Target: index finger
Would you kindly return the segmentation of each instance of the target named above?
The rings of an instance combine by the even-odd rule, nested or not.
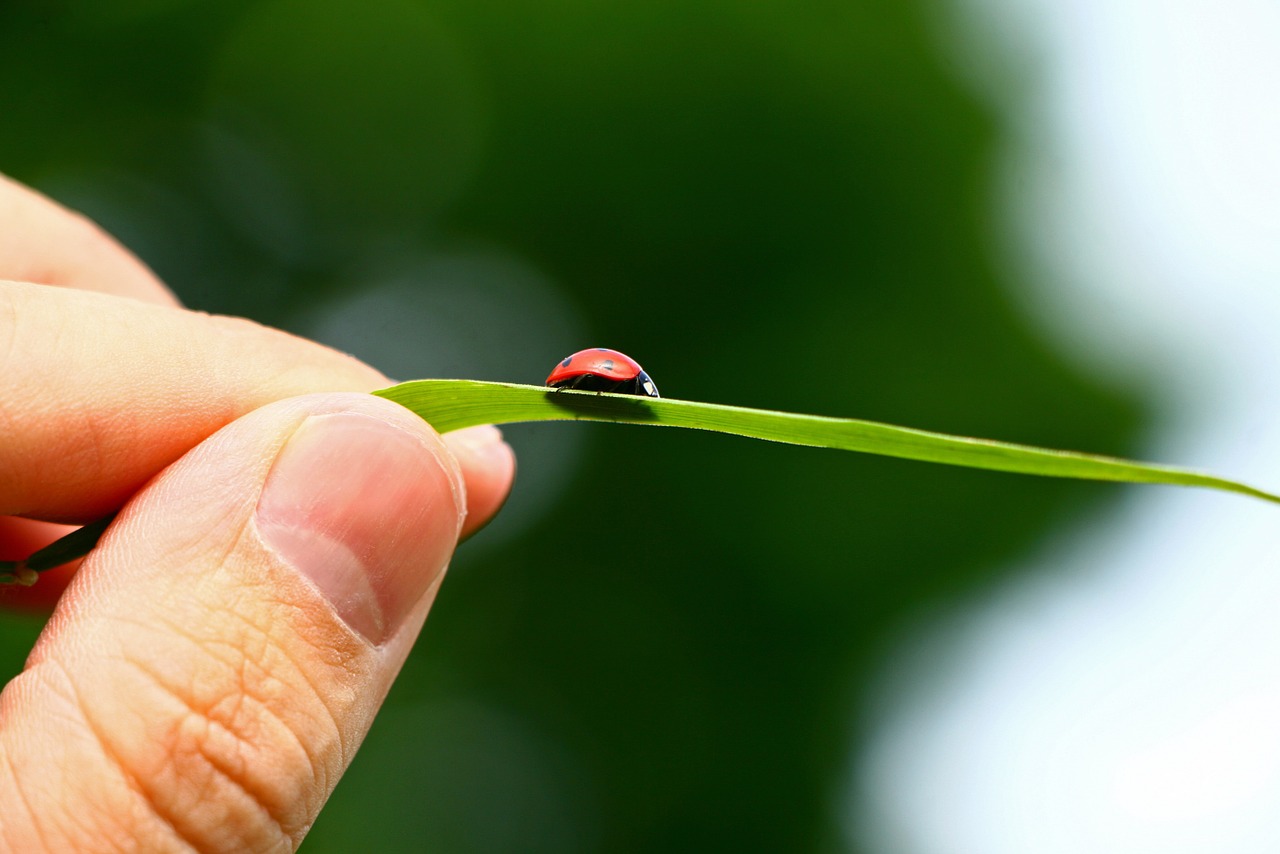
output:
[[[117,508],[149,478],[225,424],[255,408],[277,399],[318,391],[368,391],[389,383],[380,373],[353,358],[289,334],[237,318],[220,317],[73,289],[0,281],[0,436],[0,514],[64,521],[86,521]]]

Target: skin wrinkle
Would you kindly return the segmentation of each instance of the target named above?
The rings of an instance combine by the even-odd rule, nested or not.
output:
[[[325,721],[332,725],[332,732],[336,737],[345,762],[352,761],[347,749],[347,735],[340,725],[343,715],[337,707],[338,699],[337,691],[321,689],[309,672],[300,668],[298,676],[325,713]],[[339,666],[329,665],[348,677],[342,683],[343,691],[342,698],[349,709],[359,691],[351,688],[348,681],[365,682],[364,677],[354,668],[356,656],[347,656]],[[317,645],[308,643],[308,647],[315,649]],[[359,640],[364,644],[364,638]],[[303,638],[303,644],[308,642]],[[316,757],[311,757],[314,763]]]
[[[49,840],[35,810],[32,800],[28,795],[22,779],[10,760],[9,752],[0,752],[4,760],[0,764],[9,780],[9,784],[5,789],[6,794],[15,795],[25,809],[25,816],[29,817],[28,825],[39,840],[43,849],[47,851],[53,850],[49,844]],[[5,837],[9,844],[5,845],[4,850],[9,851],[21,850],[7,838],[9,834],[9,827],[0,821],[0,837]]]
[[[286,830],[286,822],[276,809],[269,806],[263,792],[250,785],[251,775],[247,774],[248,763],[245,750],[246,740],[237,734],[236,729],[223,723],[218,719],[188,706],[189,714],[174,725],[175,743],[190,745],[184,749],[167,751],[169,758],[197,756],[217,775],[217,779],[204,779],[203,786],[209,794],[208,800],[221,803],[228,801],[223,785],[228,784],[258,810],[272,830],[267,833],[275,838],[294,838],[293,834]],[[168,764],[174,769],[174,776],[181,780],[191,779],[192,774],[182,772],[181,767],[191,763],[172,761]],[[222,747],[216,735],[227,735],[232,750]],[[241,694],[234,702],[237,707],[243,709],[248,698]],[[246,826],[246,821],[238,820],[233,823],[242,829]],[[207,799],[195,797],[195,802]],[[230,717],[235,718],[234,710]]]
[[[88,716],[86,704],[76,688],[76,681],[59,659],[51,659],[41,666],[42,679],[47,686],[53,683],[46,674],[51,670],[61,677],[60,684],[65,686],[63,693],[78,711],[77,721],[84,731],[90,734],[101,755],[124,783],[125,789],[136,797],[140,803],[147,804],[146,795],[127,767],[117,761]],[[78,829],[84,836],[95,837],[100,835],[100,826],[106,824],[106,818],[115,812],[104,803],[91,810],[78,810],[71,814],[64,814],[64,818],[79,819]],[[180,839],[176,829],[169,825],[169,830],[176,839]]]
[[[298,693],[305,686],[315,707],[324,711],[323,715],[307,714],[307,724],[323,723],[325,730],[341,739],[340,715],[337,709],[331,707],[327,698],[331,691],[322,691],[305,668],[296,667],[290,657],[280,653],[281,664],[289,666],[289,675],[296,677],[296,681],[288,682],[274,675],[274,669],[263,663],[259,663],[258,671],[267,678],[248,678],[249,674],[242,666],[241,671],[241,685],[244,693],[267,708],[273,707],[270,701],[285,695],[290,697],[295,711],[299,711]],[[283,726],[303,748],[311,765],[317,765],[318,757],[310,755],[292,727],[281,720]],[[278,686],[284,690],[274,692],[263,690],[263,686],[268,684]],[[255,663],[252,659],[241,657],[246,665]],[[280,652],[280,644],[270,644],[276,651]]]
[[[339,629],[344,633],[347,643],[330,643],[320,648],[319,639],[330,633],[323,628],[299,631],[296,639],[310,649],[321,649],[324,654],[318,657],[330,668],[330,674],[341,674],[341,692],[335,690],[335,684],[323,689],[309,669],[293,666],[292,673],[299,681],[289,686],[294,691],[305,685],[316,709],[323,711],[323,715],[309,715],[308,722],[312,724],[322,723],[324,731],[333,737],[339,747],[339,756],[344,766],[351,760],[346,730],[340,724],[356,701],[360,691],[351,687],[350,683],[360,684],[366,680],[362,671],[368,667],[370,651],[364,648],[367,642],[343,624]],[[325,797],[330,790],[328,783],[331,776],[328,764],[318,755],[313,754],[291,726],[285,728],[302,749],[312,767],[313,778],[323,781]],[[285,603],[293,613],[294,619],[314,623],[313,609]],[[332,626],[337,620],[328,607],[315,603],[325,610],[325,622]],[[285,655],[286,662],[293,664],[293,660]],[[316,774],[317,769],[323,769],[323,774]]]
[[[179,624],[169,620],[167,630],[160,632],[162,636],[173,634],[186,638],[202,657],[234,674],[229,680],[235,684],[234,694],[256,700],[266,708],[271,708],[273,700],[285,695],[295,696],[299,683],[290,683],[274,674],[282,667],[289,666],[290,674],[299,677],[299,682],[312,690],[314,699],[323,707],[322,696],[306,678],[305,671],[292,665],[292,659],[282,652],[282,645],[271,640],[270,634],[245,616],[227,608],[223,613],[237,620],[251,631],[232,640],[216,637],[208,639],[196,636]],[[195,713],[221,721],[225,716],[215,716],[213,712],[224,698],[221,693],[207,703],[198,702],[194,683],[189,684],[185,693],[181,686],[171,685],[163,675],[146,667],[141,659],[125,658],[130,665],[142,669],[166,691],[189,698],[183,701]],[[246,637],[260,638],[261,642],[255,646],[261,651],[259,655],[246,654],[251,644],[243,642]],[[283,690],[262,690],[266,684],[280,686]],[[251,679],[249,666],[255,666],[254,675]],[[220,676],[216,680],[219,684],[228,677]],[[151,631],[155,626],[146,626]]]
[[[60,661],[50,660],[42,665],[42,685],[62,684],[65,689],[60,692],[78,712],[79,731],[88,733],[92,737],[102,759],[116,772],[126,789],[143,807],[143,815],[160,821],[160,830],[172,839],[185,842],[175,827],[154,811],[141,785],[124,763],[118,761],[86,712],[88,708],[77,689],[75,681]],[[114,824],[114,805],[96,805],[89,811],[81,803],[82,808],[71,812],[61,812],[57,814],[61,819],[76,821],[80,838],[99,839],[107,826]],[[132,824],[124,829],[133,840],[138,838],[138,830]],[[52,846],[45,842],[46,851],[60,850],[60,846]],[[30,813],[37,822],[44,811]],[[49,678],[49,670],[62,677],[56,680]],[[69,834],[76,832],[67,827]]]
[[[183,800],[226,804],[228,810],[239,820],[210,824],[187,816],[184,810],[171,805],[158,796],[157,786],[163,788],[169,775],[154,771],[144,774],[134,773],[128,760],[110,742],[108,735],[110,728],[103,729],[92,715],[86,714],[84,719],[110,761],[125,774],[152,814],[195,850],[208,850],[194,840],[208,841],[209,833],[231,824],[243,830],[250,824],[240,813],[240,803],[248,802],[266,821],[252,823],[253,828],[279,838],[290,838],[271,809],[250,791],[242,781],[226,771],[203,746],[208,740],[207,732],[214,727],[228,734],[233,744],[244,744],[243,739],[196,708],[183,693],[170,687],[165,680],[135,659],[123,658],[124,662],[155,685],[183,711],[170,720],[160,739],[173,746],[162,751],[164,767],[169,768],[183,792]],[[228,798],[225,784],[241,795],[241,799]],[[203,789],[210,794],[207,798],[192,797]],[[148,785],[147,780],[156,780],[156,786]]]
[[[104,758],[124,779],[128,787],[138,798],[145,807],[145,812],[147,816],[169,831],[172,836],[193,851],[201,850],[194,841],[194,836],[187,833],[179,825],[177,819],[183,817],[162,809],[159,803],[140,777],[135,774],[121,756],[117,754],[109,743],[105,733],[90,719],[86,718],[86,726],[97,742]]]
[[[11,686],[16,691],[22,691],[29,695],[37,691],[49,695],[53,700],[62,701],[56,704],[45,703],[42,712],[42,720],[50,724],[61,727],[71,727],[79,723],[81,718],[74,693],[70,688],[68,675],[61,663],[51,663],[46,667],[29,666],[6,686],[6,693]],[[63,678],[57,680],[49,678],[50,671]],[[0,720],[8,720],[9,709],[4,709],[5,715]],[[0,728],[0,735],[6,735],[8,729]],[[10,699],[7,692],[4,699]]]
[[[238,702],[245,699],[256,701],[265,710],[262,716],[249,715],[246,720],[252,723],[269,716],[297,747],[314,780],[327,788],[317,790],[327,793],[332,761],[325,761],[307,749],[294,727],[270,710],[286,694],[297,700],[300,686],[306,684],[310,702],[297,704],[295,708],[305,707],[322,714],[308,714],[304,723],[311,725],[320,724],[329,737],[321,740],[325,743],[338,743],[338,760],[346,758],[346,739],[339,722],[338,710],[330,707],[323,692],[313,683],[306,669],[290,667],[291,659],[281,651],[283,646],[272,639],[272,632],[242,610],[232,606],[220,612],[241,623],[241,631],[232,642],[213,642],[193,635],[176,622],[172,630],[187,639],[201,651],[197,654],[237,671],[235,676],[217,675],[213,684],[230,683],[230,687],[220,688],[217,696],[207,702],[187,703],[189,712],[223,729],[239,743],[254,743],[252,736],[236,736],[246,728],[236,722],[235,710],[219,709],[224,698],[230,696]],[[296,838],[306,820],[285,821],[267,802],[288,804],[297,800],[293,797],[272,797],[249,779],[238,777],[230,767],[219,762],[215,764],[264,808],[289,836]],[[155,672],[143,661],[129,660],[130,665],[145,673],[167,693],[182,698],[199,695],[184,686],[170,685],[163,675]],[[282,664],[297,681],[289,682],[274,676]],[[275,690],[267,685],[283,686],[284,691]],[[253,733],[270,727],[251,727]],[[353,663],[352,656],[345,656],[346,664]],[[260,649],[260,655],[253,656],[253,649]],[[274,738],[281,733],[272,731]]]
[[[342,715],[331,704],[337,705],[337,698],[329,700],[328,695],[335,692],[324,692],[305,670],[300,670],[298,674],[301,680],[316,701],[316,706],[324,711],[323,719],[318,715],[311,718],[310,723],[323,722],[325,731],[337,746],[339,759],[344,767],[351,759],[346,731],[341,725]],[[323,799],[331,789],[328,782],[335,775],[330,774],[328,765],[320,755],[307,748],[306,744],[291,727],[284,727],[298,743],[311,766],[312,778],[322,783]],[[351,696],[344,696],[348,706],[353,705]]]
[[[319,805],[312,803],[315,799],[306,795],[307,791],[329,792],[328,784],[330,777],[327,764],[310,750],[295,728],[274,711],[274,706],[246,689],[231,714],[208,715],[216,727],[223,718],[235,719],[237,712],[247,708],[250,702],[257,703],[257,714],[250,713],[250,720],[268,719],[279,726],[271,730],[272,751],[279,756],[299,756],[305,761],[309,780],[319,788],[303,786],[295,797],[269,798],[269,790],[251,793],[273,818],[278,826],[293,839],[299,842],[308,824],[306,817]],[[342,741],[340,723],[330,716],[323,716],[328,726],[326,730],[340,745]],[[301,820],[287,820],[284,815],[290,803],[301,804],[296,810]],[[244,767],[240,774],[232,776],[243,780],[242,787],[250,790],[248,782],[251,776]],[[222,729],[234,739],[236,727],[223,724]],[[287,735],[290,740],[289,745],[283,745],[278,741],[281,734]],[[320,696],[312,694],[320,708],[326,708]],[[268,805],[268,801],[279,801],[281,805],[274,808]],[[321,716],[308,716],[308,724],[313,722]],[[266,731],[270,727],[256,726],[255,731]],[[298,774],[290,778],[297,783]],[[261,790],[263,786],[252,787]]]
[[[200,647],[231,668],[239,665],[239,682],[242,698],[255,700],[266,710],[274,708],[273,701],[286,695],[293,699],[294,711],[300,711],[298,692],[304,685],[309,693],[307,708],[323,709],[324,715],[308,714],[305,722],[310,725],[322,724],[324,731],[330,733],[341,747],[343,741],[339,713],[326,702],[326,693],[317,686],[305,669],[290,666],[290,674],[298,680],[290,683],[274,675],[278,668],[267,665],[266,653],[256,657],[241,654],[243,648],[230,643],[218,642],[211,644],[196,640]],[[299,737],[295,728],[273,712],[269,712],[305,758],[311,770],[313,780],[327,781],[329,776],[326,764],[308,750],[304,741]],[[251,620],[233,609],[226,612],[254,630],[256,636],[262,636],[263,649],[273,649],[279,652],[282,645],[270,642],[268,633],[264,632]],[[205,710],[198,710],[215,721],[227,721],[232,730],[228,716],[212,714],[216,704]],[[236,661],[214,653],[218,649],[227,649]],[[282,691],[262,690],[265,683],[280,686]],[[292,659],[280,653],[281,665],[293,665]],[[257,663],[256,675],[251,675],[248,668]]]
[[[274,830],[274,836],[278,839],[288,839],[294,848],[301,840],[299,828],[305,821],[290,820],[283,814],[290,811],[288,802],[275,807],[270,805],[263,792],[257,791],[249,784],[250,775],[244,772],[249,762],[243,754],[230,755],[215,745],[215,735],[220,734],[229,736],[233,742],[243,743],[234,733],[212,720],[205,720],[207,726],[203,736],[198,735],[193,739],[192,748],[216,771],[251,802],[256,805]],[[294,808],[293,812],[305,815],[306,809]],[[214,796],[221,800],[223,793],[217,792]],[[243,821],[236,824],[243,826]]]
[[[192,644],[197,645],[208,660],[220,661],[229,666],[236,667],[235,662],[227,662],[225,656],[217,653],[213,646],[183,628],[180,623],[174,622],[172,626],[178,636],[187,638]],[[152,672],[143,662],[126,659],[130,665],[148,676],[169,696],[181,699],[191,693],[168,685],[166,680],[159,674]],[[231,677],[230,681],[233,687],[226,689],[227,693],[234,695],[237,691],[237,685],[248,696],[253,697],[257,696],[261,687],[258,680],[248,678],[248,671],[241,668],[240,675]],[[340,729],[332,716],[333,712],[323,701],[322,696],[309,681],[304,680],[309,689],[315,693],[316,705],[325,712],[324,716],[330,724],[329,732],[340,735],[337,740],[341,743]],[[251,619],[238,608],[228,609],[234,617],[242,622],[244,629],[257,636],[269,636],[269,632],[264,632],[262,626]],[[293,831],[293,826],[300,828],[309,823],[305,816],[296,821],[288,822],[289,830],[281,823],[280,831],[295,839],[301,830]],[[185,707],[190,715],[195,715],[208,722],[219,723],[222,715],[214,716],[188,704]],[[317,763],[317,759],[303,748],[301,754],[314,773],[315,766],[326,767],[326,763]],[[251,796],[256,804],[265,810],[279,824],[281,819],[264,803],[262,798]],[[242,652],[252,646],[247,644],[241,650],[228,646],[222,647],[234,653],[236,661],[247,663]],[[273,715],[294,742],[301,744],[296,732]],[[279,645],[267,640],[259,647],[279,650]],[[228,734],[235,739],[235,730],[240,729],[231,720]],[[145,624],[147,631],[157,631],[157,626]],[[159,627],[159,631],[162,636],[169,635],[165,627]],[[219,701],[215,699],[209,709],[214,709]],[[264,665],[258,668],[266,673],[268,668]],[[227,677],[223,676],[215,680],[221,682]],[[288,656],[280,656],[288,664]],[[123,759],[117,755],[116,759],[123,763]],[[126,617],[122,622],[129,624]],[[243,743],[243,739],[235,740]]]

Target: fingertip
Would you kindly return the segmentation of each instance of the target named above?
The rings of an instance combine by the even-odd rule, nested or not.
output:
[[[443,436],[446,444],[457,460],[467,486],[467,515],[461,534],[462,538],[469,537],[487,524],[502,507],[510,493],[515,478],[516,461],[514,452],[497,427],[490,425],[482,425],[448,433]]]

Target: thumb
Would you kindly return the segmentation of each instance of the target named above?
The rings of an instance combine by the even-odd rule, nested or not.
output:
[[[0,811],[0,837],[12,851],[158,850],[246,851],[296,848],[362,740],[421,625],[455,545],[465,508],[462,477],[438,435],[409,411],[369,395],[333,394],[297,398],[268,405],[230,424],[167,469],[133,499],[69,587],[24,670],[0,695],[0,772],[13,794]]]

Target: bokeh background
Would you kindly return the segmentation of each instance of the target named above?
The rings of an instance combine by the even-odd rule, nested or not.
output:
[[[1179,42],[1145,65],[1128,65],[1151,3],[1077,4],[1086,24],[1072,31],[1049,3],[915,2],[404,0],[5,0],[0,6],[0,169],[93,216],[140,255],[195,309],[249,316],[352,352],[400,379],[432,376],[540,382],[557,359],[584,346],[612,346],[639,358],[667,396],[856,417],[1038,444],[1219,465],[1246,476],[1265,418],[1209,448],[1185,437],[1224,397],[1205,396],[1204,360],[1153,340],[1214,317],[1193,339],[1200,349],[1266,340],[1266,324],[1246,302],[1169,319],[1168,304],[1222,267],[1176,261],[1202,231],[1163,232],[1140,213],[1201,204],[1132,178],[1121,158],[1089,171],[1089,128],[1177,177],[1196,167],[1158,156],[1160,141],[1198,146],[1112,94],[1128,68],[1159,76],[1202,56]],[[995,696],[966,693],[977,664],[1027,638],[962,644],[943,631],[1012,621],[1032,633],[1079,578],[1105,576],[1117,550],[1145,568],[1171,560],[1085,542],[1099,529],[1117,541],[1145,500],[1122,488],[976,472],[675,431],[555,423],[508,428],[521,462],[517,489],[500,518],[460,550],[425,632],[370,737],[304,846],[309,852],[988,851],[1140,850],[1063,846],[1052,817],[1072,816],[1097,776],[1053,777],[1075,719],[1001,741],[1035,713]],[[1042,659],[1022,656],[1003,671],[1010,685],[1041,675],[1062,690],[1043,699],[1058,711],[1098,708]],[[1188,528],[1211,512],[1238,519],[1243,500],[1152,491]],[[2,626],[5,674],[16,673],[39,623],[8,616]],[[998,808],[1046,777],[1064,782],[1023,812]],[[1180,704],[1178,680],[1165,695],[1134,698],[1137,718]],[[1162,383],[1161,366],[1174,362],[1200,384]],[[1084,625],[1063,623],[1065,638],[1095,638],[1087,612]],[[1098,211],[1139,211],[1113,229]],[[1100,660],[1129,642],[1095,643]],[[1041,599],[1009,594],[1031,583]]]

